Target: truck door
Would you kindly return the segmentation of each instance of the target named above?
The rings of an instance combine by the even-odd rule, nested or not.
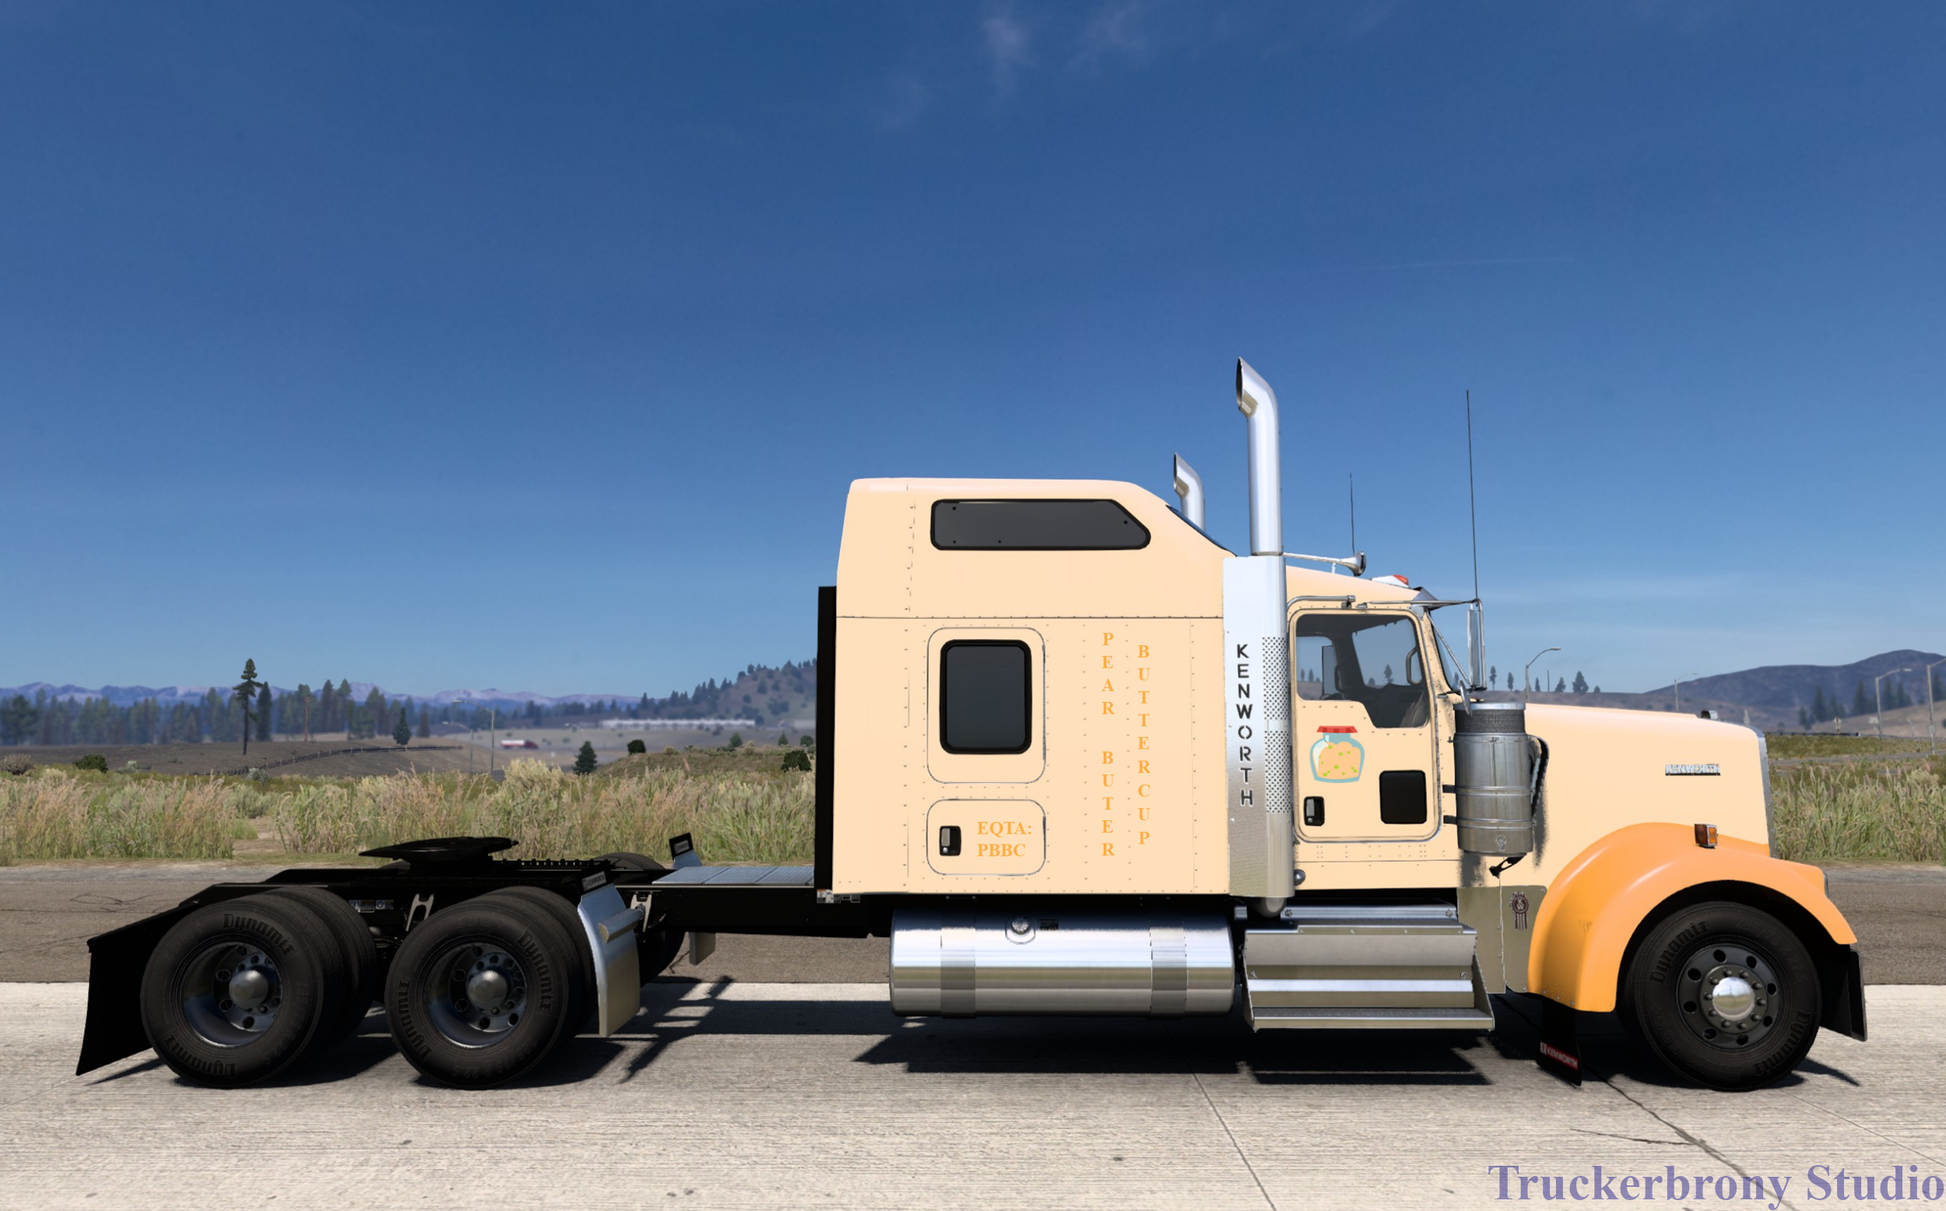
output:
[[[1297,775],[1296,834],[1302,842],[1422,841],[1439,828],[1432,700],[1416,616],[1405,610],[1329,609],[1299,613],[1292,625],[1293,763]]]

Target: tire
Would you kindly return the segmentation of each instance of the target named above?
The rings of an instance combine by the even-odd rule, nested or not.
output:
[[[1768,1085],[1796,1068],[1814,1044],[1822,1016],[1820,972],[1804,943],[1777,919],[1755,908],[1734,902],[1712,901],[1678,910],[1652,928],[1632,957],[1623,979],[1621,1007],[1631,1033],[1673,1070],[1696,1083],[1721,1091],[1745,1091]]]
[[[531,903],[490,894],[435,913],[408,933],[392,960],[386,980],[385,1003],[392,1034],[402,1054],[420,1072],[443,1083],[463,1088],[487,1088],[517,1078],[539,1065],[570,1032],[575,968],[572,957],[562,954],[557,922]],[[476,1005],[469,997],[498,997],[493,1005]]]
[[[644,985],[668,969],[682,949],[684,933],[665,929],[650,930],[646,928],[638,932],[638,958],[641,978]],[[666,873],[669,868],[652,858],[638,853],[619,851],[602,855],[599,860],[610,861],[618,870],[656,874]]]
[[[664,864],[643,854],[625,851],[618,851],[601,855],[597,860],[608,861],[618,869],[642,873],[665,873],[669,868]]]
[[[338,948],[336,971],[327,972],[327,979],[343,984],[343,1009],[339,1018],[327,1028],[321,1027],[311,1047],[312,1052],[322,1051],[354,1033],[370,1011],[378,991],[378,959],[375,941],[359,913],[340,897],[315,886],[282,887],[263,894],[287,898],[307,907],[332,934]]]
[[[570,958],[574,979],[570,989],[570,1037],[587,1029],[595,1010],[594,963],[578,911],[564,897],[539,888],[522,886],[496,890],[481,899],[508,899],[528,905],[546,915],[558,928],[555,943]]]
[[[149,1044],[178,1075],[195,1083],[219,1087],[237,1087],[268,1079],[300,1060],[320,1033],[333,1027],[343,1012],[344,984],[327,978],[336,961],[337,945],[328,929],[306,906],[287,898],[258,894],[194,910],[166,934],[149,959],[141,984],[140,1015]]]

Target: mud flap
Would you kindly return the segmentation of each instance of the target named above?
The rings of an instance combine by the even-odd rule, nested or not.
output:
[[[1824,1011],[1823,1027],[1864,1042],[1867,1036],[1866,1012],[1860,955],[1856,947],[1851,945],[1839,953],[1837,962],[1824,965]]]
[[[1578,1038],[1577,1011],[1543,996],[1538,1049],[1539,1067],[1579,1087],[1582,1083],[1582,1064]]]
[[[81,1051],[76,1070],[78,1076],[151,1047],[142,1026],[140,1010],[141,987],[146,965],[160,939],[194,907],[185,904],[88,940],[91,955],[88,1004]]]

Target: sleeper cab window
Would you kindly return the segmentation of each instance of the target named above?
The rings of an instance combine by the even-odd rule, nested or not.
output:
[[[940,689],[940,745],[946,752],[960,754],[1018,754],[1029,749],[1032,713],[1029,647],[1020,641],[962,640],[947,642],[941,650]]]
[[[1147,547],[1151,533],[1117,501],[1105,499],[1012,500],[939,500],[933,504],[931,524],[933,546],[942,550],[1133,550]]]

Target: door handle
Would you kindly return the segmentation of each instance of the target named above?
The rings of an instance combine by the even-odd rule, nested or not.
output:
[[[1323,796],[1306,796],[1303,800],[1303,819],[1306,827],[1321,827],[1325,820],[1325,805]]]

